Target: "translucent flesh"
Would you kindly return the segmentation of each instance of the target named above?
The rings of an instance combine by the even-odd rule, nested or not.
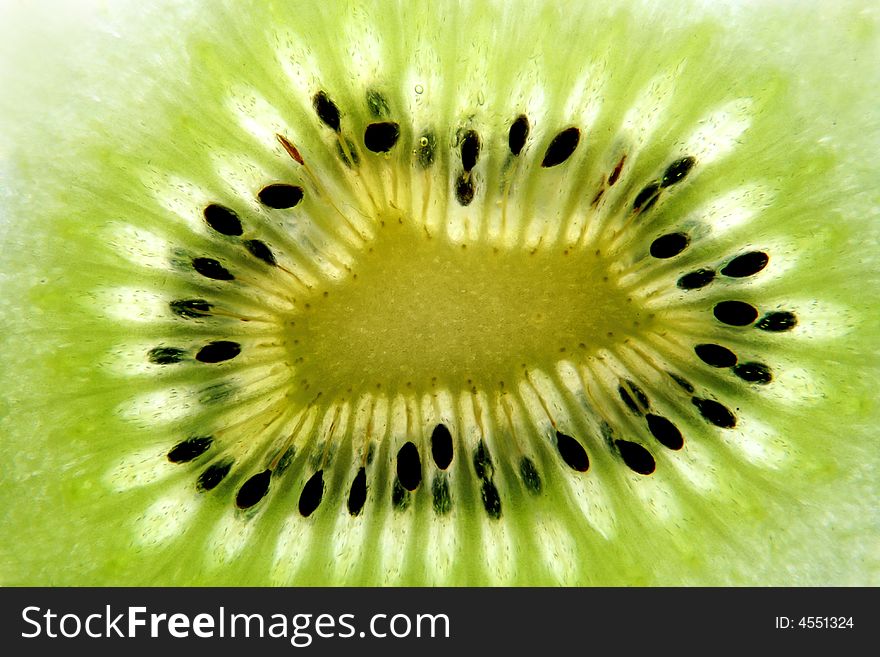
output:
[[[11,15],[5,24],[56,47],[30,56],[11,33],[5,43],[2,182],[2,462],[0,580],[5,584],[874,584],[878,583],[877,442],[878,115],[866,90],[877,87],[880,49],[876,11],[855,4],[790,8],[629,5],[605,10],[554,3],[456,3],[439,12],[428,3],[340,3],[251,7],[173,6],[86,9],[71,28],[66,17]],[[724,326],[711,317],[715,302],[732,299],[798,314],[797,329],[779,334]],[[675,285],[680,276],[757,248],[771,254],[767,270],[741,281],[721,276],[705,289],[685,292]],[[719,343],[773,368],[774,382],[757,387],[694,357],[693,344]],[[211,202],[236,210],[247,234],[271,246],[281,266],[271,268],[207,226],[201,212]],[[648,395],[652,412],[672,419],[685,437],[681,451],[660,447],[617,391],[628,380]],[[146,356],[154,346],[195,350],[216,339],[239,341],[243,354],[227,363],[155,365]],[[387,156],[364,149],[368,89],[381,93],[402,134]],[[688,154],[698,163],[643,216],[632,212],[633,199],[673,161]],[[465,207],[455,200],[461,129],[480,133],[475,199]],[[236,509],[234,497],[247,477],[280,464],[291,445],[295,454],[264,500],[249,510]],[[419,446],[423,481],[400,505],[393,495],[396,455],[407,440]],[[255,197],[260,187],[277,181],[303,186],[306,198],[292,210],[267,210]],[[554,136],[572,125],[582,132],[572,159],[552,169],[539,166]],[[488,515],[474,461],[480,443],[489,451],[501,517]],[[658,463],[654,474],[641,476],[623,463],[615,438],[645,445]],[[216,441],[205,457],[180,465],[165,456],[181,439],[211,433]],[[456,454],[446,472],[431,462],[430,431],[442,421],[452,432]],[[691,396],[717,399],[737,414],[737,427],[725,430],[704,421]],[[561,459],[555,431],[575,436],[590,455],[590,470],[578,473]],[[647,254],[653,239],[681,230],[692,242],[680,256],[662,261]],[[237,465],[220,486],[205,494],[194,485],[205,466],[233,456]],[[324,90],[343,112],[341,138],[317,118],[311,99]],[[208,298],[220,312],[187,321],[168,312],[170,300]],[[307,519],[296,508],[305,482],[321,468],[325,497]],[[216,257],[237,276],[234,282],[209,281],[191,271],[193,257]],[[356,518],[345,507],[351,482],[361,466],[369,473],[367,503]],[[506,130],[523,113],[533,126],[525,152],[512,158]],[[425,170],[414,155],[428,131],[437,138],[436,162]],[[527,455],[543,478],[540,495],[528,492],[520,467]],[[447,481],[453,506],[438,514],[433,489]],[[293,160],[276,135],[294,143],[306,165]],[[685,377],[697,390],[686,394],[667,372]]]

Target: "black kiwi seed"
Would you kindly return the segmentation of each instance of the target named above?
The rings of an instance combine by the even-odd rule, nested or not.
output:
[[[417,159],[422,169],[427,169],[433,164],[435,157],[436,145],[437,141],[436,136],[432,131],[426,131],[420,136],[416,150]]]
[[[714,344],[699,344],[694,347],[694,351],[701,360],[712,367],[722,368],[731,367],[737,363],[737,357],[735,353],[725,347]]]
[[[149,361],[154,364],[163,365],[173,364],[181,362],[187,354],[186,350],[174,347],[155,347],[148,352],[147,356]]]
[[[320,91],[313,96],[313,106],[320,120],[326,125],[336,132],[340,132],[340,113],[338,108],[324,91]]]
[[[541,166],[545,168],[550,168],[563,163],[573,154],[579,143],[580,137],[580,130],[575,127],[569,127],[556,135],[549,145],[545,153]]]
[[[435,426],[432,432],[431,441],[432,456],[437,467],[442,470],[446,470],[451,463],[453,456],[453,441],[449,429],[442,423]]]
[[[432,495],[433,509],[437,515],[445,515],[451,510],[452,504],[447,477],[444,473],[435,477],[432,483]]]
[[[630,469],[639,474],[644,475],[648,475],[654,472],[656,468],[656,463],[653,457],[647,449],[638,443],[622,440],[616,440],[615,444],[624,462]]]
[[[304,195],[302,187],[281,183],[266,185],[258,193],[258,199],[262,204],[274,209],[288,209],[297,206],[302,200]]]
[[[509,149],[514,156],[518,156],[524,147],[530,131],[529,119],[524,115],[520,115],[512,124],[509,130],[508,139]]]
[[[695,407],[699,410],[701,416],[712,424],[721,428],[734,428],[736,425],[736,417],[731,411],[717,401],[698,397],[693,397],[691,401]]]
[[[686,156],[675,161],[669,165],[662,176],[660,185],[663,189],[679,182],[685,178],[696,163],[696,159],[691,156]]]
[[[794,313],[786,311],[767,313],[756,325],[757,329],[773,332],[778,332],[790,330],[797,324],[797,318]]]
[[[359,515],[366,501],[367,490],[366,475],[365,468],[361,467],[358,472],[353,481],[350,489],[347,504],[349,512],[353,517]]]
[[[455,188],[456,198],[460,205],[467,206],[472,202],[475,195],[475,185],[471,176],[468,172],[463,171],[456,181]]]
[[[733,326],[747,326],[754,322],[758,316],[758,310],[751,305],[745,302],[733,300],[718,302],[713,309],[713,313],[716,318],[723,323]]]
[[[400,482],[399,478],[395,478],[392,487],[392,505],[396,511],[402,511],[406,509],[410,502],[410,495],[409,493]]]
[[[646,212],[653,207],[660,197],[659,192],[646,201],[640,208],[638,212],[642,213]]]
[[[211,342],[201,348],[196,356],[196,360],[205,363],[217,363],[233,359],[240,354],[241,350],[239,343],[221,340]]]
[[[589,468],[589,458],[583,446],[574,438],[558,431],[556,432],[557,441],[557,448],[560,455],[567,465],[573,469],[580,472],[586,472]]]
[[[625,404],[633,413],[637,415],[641,415],[641,411],[635,401],[629,393],[623,386],[618,386],[618,392],[622,400]]]
[[[217,204],[209,204],[203,211],[204,218],[209,226],[218,233],[229,236],[240,236],[243,232],[241,221],[234,211],[224,206]]]
[[[184,463],[192,461],[206,452],[211,446],[214,440],[212,436],[194,436],[181,441],[170,450],[167,455],[168,460],[173,463]]]
[[[227,476],[231,469],[233,464],[233,460],[226,460],[212,464],[201,473],[197,481],[197,489],[200,491],[208,491],[212,490],[221,483],[223,479]]]
[[[174,300],[169,303],[171,311],[177,316],[188,319],[192,319],[202,317],[210,313],[213,307],[211,303],[203,299],[183,299],[179,300]]]
[[[309,479],[304,486],[299,498],[298,507],[300,514],[304,517],[310,516],[318,507],[322,500],[324,489],[323,470],[317,470]]]
[[[684,378],[676,374],[671,372],[667,372],[672,379],[683,389],[687,392],[692,393],[694,392],[694,388],[692,384]]]
[[[638,402],[642,408],[647,410],[650,406],[650,401],[649,399],[642,389],[637,386],[634,382],[630,380],[626,380],[626,383],[630,390],[636,398]]]
[[[271,266],[276,266],[277,262],[271,249],[263,241],[254,239],[244,241],[245,248],[255,257]]]
[[[481,496],[484,508],[491,519],[499,519],[501,515],[501,500],[497,489],[493,482],[488,480],[483,480],[481,488]]]
[[[419,486],[422,477],[420,457],[416,445],[412,442],[406,442],[400,449],[397,455],[397,473],[399,482],[406,490],[413,491]]]
[[[366,92],[366,100],[368,109],[371,115],[375,118],[383,118],[389,116],[390,110],[387,100],[381,92],[371,89]]]
[[[271,477],[271,470],[267,469],[250,477],[239,489],[236,498],[236,506],[241,509],[246,509],[254,506],[268,493]]]
[[[683,233],[671,233],[659,237],[654,240],[650,247],[650,255],[655,258],[660,259],[668,259],[676,256],[683,252],[689,244],[689,238],[687,234]]]
[[[365,130],[364,137],[364,144],[367,149],[375,153],[382,153],[390,151],[398,141],[400,134],[400,130],[399,125],[395,122],[376,122],[368,125]]]
[[[729,277],[739,278],[751,276],[759,272],[765,268],[769,261],[769,254],[758,251],[754,251],[737,256],[721,269],[722,274]]]
[[[633,211],[643,211],[649,209],[656,201],[659,197],[660,185],[660,181],[654,181],[646,186],[637,194],[633,204]]]
[[[648,427],[653,436],[663,445],[672,450],[678,450],[682,448],[684,443],[682,434],[675,424],[665,417],[649,413],[646,417]]]
[[[702,268],[684,275],[679,278],[677,282],[678,287],[685,290],[691,290],[703,288],[708,285],[714,280],[716,275],[714,270]]]
[[[233,280],[234,276],[215,259],[202,257],[192,259],[192,266],[196,272],[207,278],[217,280]]]
[[[491,479],[494,473],[494,467],[491,460],[491,457],[482,439],[473,453],[473,464],[477,477],[482,480],[487,480]]]
[[[772,374],[768,366],[764,364],[755,362],[748,362],[737,365],[733,369],[734,374],[743,380],[752,383],[762,384],[763,385],[772,382]]]
[[[535,495],[540,493],[542,489],[542,484],[540,476],[532,460],[524,456],[520,462],[520,475],[525,486],[528,491]]]
[[[461,153],[462,166],[465,172],[470,172],[476,165],[479,158],[480,149],[481,145],[480,138],[477,132],[473,130],[468,130],[465,134],[462,140],[460,149]]]

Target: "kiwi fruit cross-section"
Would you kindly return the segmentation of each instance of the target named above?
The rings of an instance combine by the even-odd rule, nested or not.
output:
[[[707,6],[699,3],[389,2],[128,4],[11,10],[3,107],[2,314],[2,582],[6,584],[507,585],[878,584],[878,548],[878,152],[878,18],[866,7]]]

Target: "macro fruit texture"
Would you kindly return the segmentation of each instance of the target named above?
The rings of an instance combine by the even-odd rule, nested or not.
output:
[[[0,574],[3,584],[725,585],[878,584],[878,573],[878,206],[878,15],[869,3],[741,4],[479,2],[179,3],[6,7],[2,123],[2,464]]]

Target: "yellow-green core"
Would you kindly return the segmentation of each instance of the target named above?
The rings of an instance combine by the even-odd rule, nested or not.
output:
[[[485,244],[455,245],[443,235],[429,237],[423,230],[404,221],[385,221],[374,240],[366,246],[353,273],[343,281],[318,291],[309,299],[301,301],[299,313],[292,318],[289,345],[297,371],[297,388],[309,398],[319,393],[333,397],[364,391],[427,390],[439,383],[461,389],[475,385],[488,390],[515,379],[523,367],[549,368],[566,357],[582,357],[646,330],[653,318],[616,283],[608,261],[599,253],[555,247],[529,252],[522,249],[504,250]]]

